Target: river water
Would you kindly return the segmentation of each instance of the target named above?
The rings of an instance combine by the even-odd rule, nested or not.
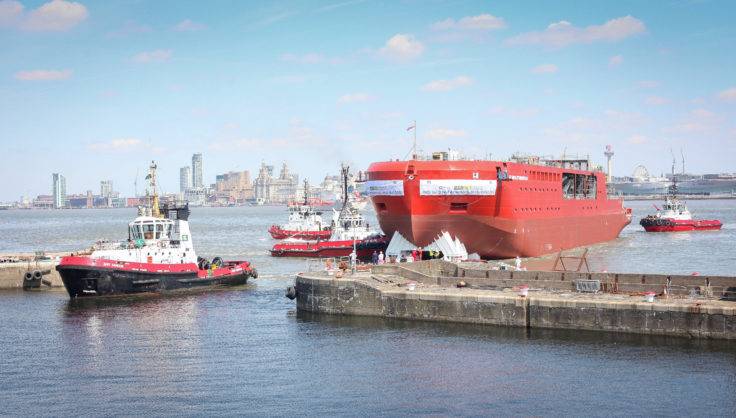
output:
[[[735,415],[736,409],[736,347],[733,343],[601,333],[509,329],[505,328],[296,314],[294,303],[283,297],[284,289],[307,264],[301,259],[272,259],[266,254],[272,243],[265,229],[285,217],[284,207],[251,207],[247,208],[193,208],[191,219],[195,248],[206,257],[245,258],[255,263],[261,277],[242,288],[167,297],[136,297],[104,301],[70,302],[64,291],[0,291],[0,415],[326,415]],[[692,234],[647,234],[640,231],[637,218],[649,212],[650,202],[631,202],[636,218],[617,241],[591,246],[590,264],[594,270],[719,274],[732,274],[736,259],[736,201],[689,201],[689,206],[699,217],[719,217],[725,224],[723,231]],[[0,253],[38,250],[71,252],[102,238],[126,238],[125,226],[135,213],[135,210],[0,211]]]

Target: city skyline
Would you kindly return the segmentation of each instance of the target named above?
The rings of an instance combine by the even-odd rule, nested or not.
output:
[[[411,148],[411,134],[405,130],[415,119],[420,147],[427,151],[455,148],[470,156],[508,157],[516,151],[545,155],[580,154],[603,166],[605,145],[614,146],[614,176],[630,175],[636,166],[643,163],[651,173],[667,173],[671,162],[670,149],[685,152],[688,172],[736,172],[731,156],[736,150],[736,58],[730,51],[736,40],[732,19],[736,4],[724,1],[619,2],[598,4],[589,11],[573,1],[529,7],[481,2],[383,3],[369,1],[256,3],[246,5],[178,3],[175,11],[159,3],[4,1],[0,2],[0,38],[6,46],[0,61],[0,119],[6,158],[0,173],[7,180],[0,190],[0,202],[49,192],[49,173],[61,173],[75,193],[98,189],[100,179],[110,179],[122,195],[133,195],[136,176],[141,184],[148,162],[158,161],[163,191],[178,191],[179,170],[194,152],[204,153],[203,184],[210,184],[218,172],[256,170],[261,160],[285,162],[304,177],[318,180],[344,160],[364,169],[370,162],[405,157]],[[28,170],[29,162],[42,169]],[[43,5],[44,19],[37,12]]]

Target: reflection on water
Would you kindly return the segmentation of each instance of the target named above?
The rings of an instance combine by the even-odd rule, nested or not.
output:
[[[232,291],[207,292],[169,297],[140,297],[70,303],[65,292],[0,292],[0,314],[5,320],[0,339],[4,352],[0,359],[0,404],[9,415],[26,414],[69,415],[84,412],[91,415],[126,413],[207,415],[228,414],[274,415],[379,414],[487,415],[491,410],[504,415],[607,415],[614,410],[621,414],[721,415],[736,410],[736,350],[731,343],[615,334],[524,329],[294,313],[294,304],[283,296],[285,282],[280,279],[259,279],[255,285]]]

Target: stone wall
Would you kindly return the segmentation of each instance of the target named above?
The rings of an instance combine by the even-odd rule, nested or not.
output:
[[[55,269],[57,262],[53,261],[42,261],[38,262],[0,263],[0,289],[23,288],[23,276],[27,271],[42,270],[51,270],[50,274],[44,276],[44,279],[50,281],[53,287],[63,287],[63,283],[59,274]]]
[[[731,302],[674,300],[651,303],[644,302],[641,298],[622,297],[613,301],[610,296],[592,295],[579,295],[568,299],[555,294],[531,292],[528,297],[521,297],[512,292],[445,288],[410,291],[396,283],[382,282],[376,277],[349,278],[337,279],[332,277],[303,274],[296,278],[297,308],[302,311],[332,314],[370,316],[433,321],[456,322],[534,328],[576,329],[721,339],[736,339],[736,305]]]

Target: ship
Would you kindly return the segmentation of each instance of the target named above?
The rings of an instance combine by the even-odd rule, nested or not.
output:
[[[329,239],[315,241],[300,239],[288,239],[274,245],[270,252],[273,257],[294,257],[317,258],[346,257],[355,252],[358,259],[365,260],[370,259],[374,251],[384,251],[388,243],[388,239],[378,231],[372,228],[354,204],[348,193],[348,184],[349,168],[345,164],[342,168],[343,190],[343,203],[340,212],[333,210],[333,218],[330,229],[332,233]]]
[[[435,152],[428,158],[420,158],[415,152],[410,160],[375,162],[367,170],[366,192],[371,198],[381,228],[388,237],[398,232],[415,246],[424,247],[433,242],[437,236],[447,232],[461,241],[470,253],[475,253],[485,259],[496,259],[538,256],[615,239],[632,218],[631,209],[624,207],[622,199],[608,196],[605,175],[600,169],[592,169],[589,159],[571,158],[544,158],[533,156],[516,155],[507,161],[465,159],[457,151]]]
[[[71,299],[83,297],[101,297],[148,293],[165,293],[178,290],[201,289],[245,284],[249,278],[257,278],[257,272],[248,261],[224,261],[220,256],[209,261],[195,254],[188,219],[191,213],[188,205],[165,204],[160,208],[156,186],[156,165],[152,161],[148,176],[153,193],[149,195],[149,205],[138,208],[138,216],[128,224],[128,240],[121,242],[96,242],[90,252],[62,257],[56,268]]]
[[[679,200],[678,195],[678,183],[677,178],[674,172],[674,162],[673,160],[672,179],[672,183],[669,187],[667,196],[661,209],[655,206],[656,214],[646,216],[640,220],[640,225],[648,232],[674,232],[687,231],[718,230],[723,226],[720,220],[697,220],[693,218],[685,203]]]
[[[325,225],[321,217],[322,213],[314,210],[309,198],[309,185],[307,180],[304,180],[304,196],[302,202],[289,205],[288,209],[289,213],[288,222],[283,225],[273,225],[269,228],[269,232],[272,238],[279,240],[294,238],[294,239],[309,240],[329,239],[332,233],[330,225]]]

